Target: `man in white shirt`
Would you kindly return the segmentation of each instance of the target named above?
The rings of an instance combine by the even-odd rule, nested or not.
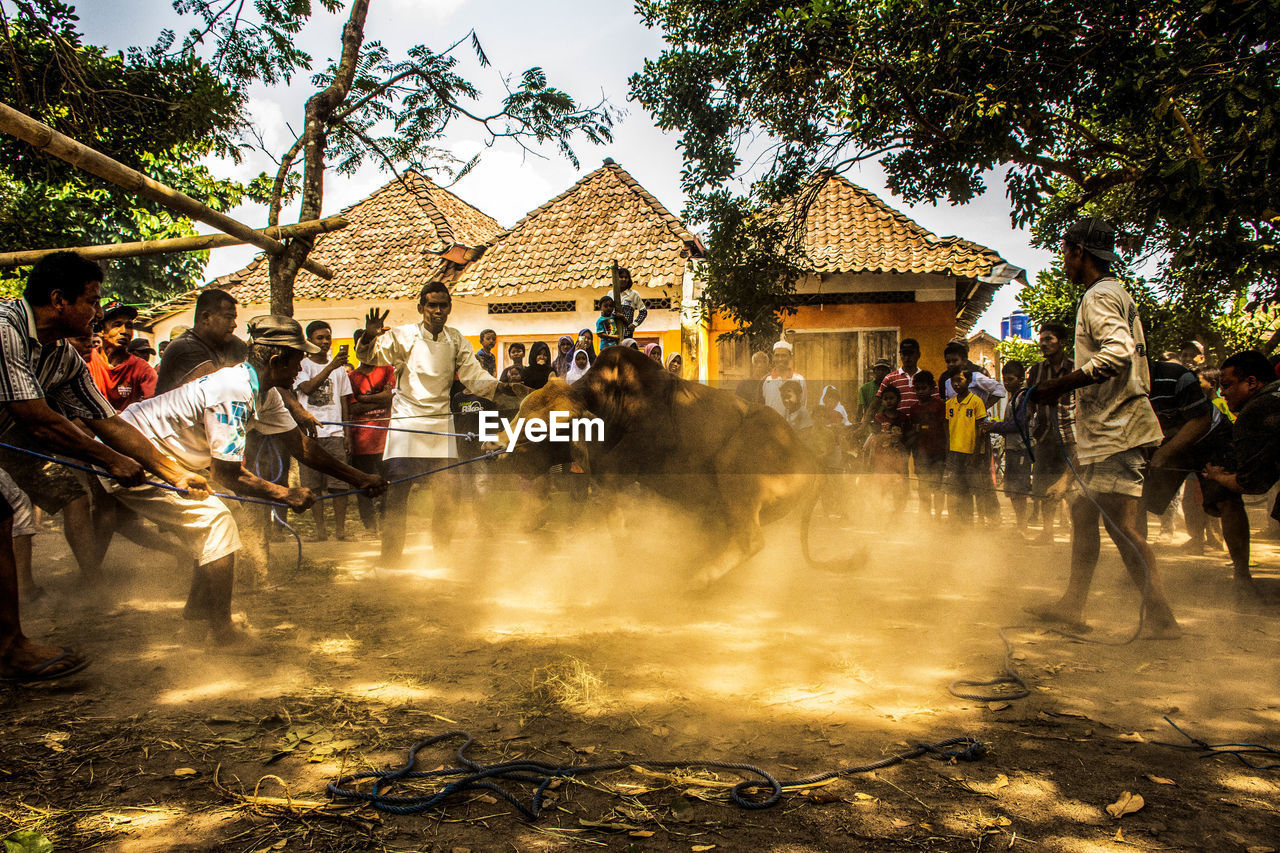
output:
[[[304,339],[300,325],[289,317],[270,315],[256,318],[249,323],[250,343],[247,361],[209,374],[165,394],[132,405],[120,416],[189,472],[212,471],[212,481],[238,494],[281,502],[298,511],[308,509],[317,498],[308,488],[288,488],[258,477],[244,467],[244,447],[249,429],[278,436],[293,458],[375,495],[387,488],[383,478],[360,472],[326,453],[319,444],[301,431],[281,400],[279,389],[292,389],[304,355],[316,348]],[[232,645],[245,639],[231,624],[231,602],[235,552],[242,547],[237,527],[225,504],[214,496],[198,492],[178,493],[147,485],[131,488],[103,479],[103,486],[125,505],[162,526],[180,527],[195,553],[196,570],[184,613],[185,619],[207,622],[218,645]]]
[[[1075,433],[1080,479],[1087,494],[1076,497],[1072,507],[1073,530],[1071,575],[1066,592],[1057,603],[1030,610],[1041,619],[1084,629],[1083,613],[1099,552],[1099,505],[1106,514],[1108,532],[1120,552],[1132,580],[1145,594],[1147,635],[1161,639],[1178,637],[1181,633],[1167,600],[1154,555],[1146,540],[1145,519],[1140,518],[1143,481],[1148,460],[1163,438],[1159,422],[1149,400],[1150,379],[1144,331],[1132,297],[1111,273],[1112,264],[1121,260],[1114,250],[1114,229],[1106,221],[1092,217],[1072,224],[1061,241],[1065,274],[1074,284],[1086,287],[1077,311],[1075,337],[1075,369],[1067,375],[1039,384],[1030,403],[1047,403],[1074,391],[1076,399]]]
[[[306,326],[306,339],[319,350],[304,358],[294,387],[300,403],[318,422],[316,438],[323,449],[335,459],[347,460],[346,426],[341,425],[348,421],[347,412],[353,393],[347,370],[349,363],[347,347],[343,346],[333,358],[328,358],[332,343],[331,324],[317,319]],[[304,465],[299,471],[300,485],[317,493],[338,493],[345,490],[345,482]],[[344,541],[347,498],[341,495],[332,499],[336,539]],[[328,539],[323,501],[311,507],[316,528],[316,541]]]
[[[388,329],[383,326],[389,311],[370,310],[355,350],[361,363],[394,366],[398,382],[390,413],[398,430],[389,432],[384,458],[386,476],[393,481],[444,466],[458,456],[453,436],[436,434],[457,432],[450,410],[451,391],[455,377],[472,393],[491,400],[497,390],[506,390],[523,397],[530,390],[523,385],[497,381],[475,359],[469,344],[458,329],[444,325],[452,308],[448,287],[437,280],[424,284],[417,302],[423,321]],[[382,531],[382,557],[385,562],[398,561],[403,553],[407,505],[411,482],[393,484],[385,498]],[[451,470],[432,475],[430,485],[434,490],[432,536],[437,553],[450,542],[454,524],[453,508],[459,498],[458,480]]]
[[[794,381],[800,385],[800,407],[807,410],[807,385],[803,376],[793,370],[793,346],[785,340],[780,340],[774,344],[772,351],[772,370],[762,381],[762,392],[765,404],[774,409],[785,418],[789,414],[782,398],[781,388],[784,383]]]

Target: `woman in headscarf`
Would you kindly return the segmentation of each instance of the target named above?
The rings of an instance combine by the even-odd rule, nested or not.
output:
[[[590,368],[590,363],[589,354],[587,350],[579,348],[574,351],[574,360],[567,373],[566,380],[569,384],[576,382]]]
[[[546,342],[538,341],[532,344],[529,349],[529,363],[522,371],[521,380],[524,384],[532,388],[537,389],[544,387],[552,370],[550,350]]]
[[[645,346],[643,352],[660,365],[663,363],[661,346],[656,343],[652,343]]]
[[[824,385],[820,399],[819,407],[824,413],[824,420],[829,421],[831,426],[850,426],[850,422],[845,408],[841,402],[839,392],[835,385]]]
[[[666,368],[669,372],[678,377],[682,377],[682,359],[680,353],[673,353],[668,359]]]
[[[589,329],[584,328],[578,333],[577,348],[584,350],[587,354],[589,363],[593,364],[596,356],[594,341],[594,333]]]
[[[558,351],[552,363],[552,368],[555,375],[562,378],[566,377],[573,360],[574,346],[574,339],[568,335],[561,335],[558,342]]]
[[[639,346],[637,341],[633,338],[627,338],[621,340],[621,346],[630,348],[634,350],[639,350]]]

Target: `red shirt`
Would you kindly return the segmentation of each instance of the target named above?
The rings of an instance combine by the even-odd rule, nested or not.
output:
[[[395,384],[394,368],[388,365],[372,368],[367,374],[353,369],[347,372],[354,395],[365,395],[378,393]],[[360,455],[372,454],[381,455],[385,449],[387,434],[386,430],[366,429],[353,426],[350,430],[350,453]],[[385,426],[389,425],[390,406],[367,412],[359,416],[351,416],[350,421]]]
[[[918,401],[914,389],[912,379],[913,375],[908,375],[901,367],[886,375],[876,395],[881,396],[884,388],[889,386],[896,387],[900,393],[900,401],[898,407],[898,411],[903,414],[908,414]]]
[[[88,366],[95,384],[117,411],[122,411],[132,403],[156,396],[157,373],[147,362],[135,355],[130,355],[119,365],[111,366],[101,348],[92,351]]]
[[[948,432],[945,416],[945,403],[935,394],[926,402],[917,401],[908,416],[909,425],[916,435],[916,447],[921,454],[933,457],[946,455],[948,447]]]

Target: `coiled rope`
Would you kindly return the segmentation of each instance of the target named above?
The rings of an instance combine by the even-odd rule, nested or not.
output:
[[[396,769],[363,771],[343,776],[326,786],[334,797],[367,802],[380,812],[399,815],[417,814],[444,805],[451,797],[468,792],[487,791],[507,801],[529,821],[536,821],[541,813],[546,790],[557,781],[630,768],[698,768],[734,771],[754,775],[760,779],[740,781],[728,791],[733,804],[745,810],[767,809],[780,802],[784,790],[807,787],[834,778],[870,772],[927,755],[948,761],[977,761],[987,754],[987,746],[974,738],[962,735],[931,744],[919,744],[910,749],[867,764],[833,770],[797,780],[782,781],[754,764],[690,760],[638,760],[586,765],[557,765],[522,758],[488,765],[474,761],[465,754],[475,740],[468,732],[452,731],[423,739],[408,749],[405,763]],[[428,771],[413,770],[418,752],[437,743],[456,739],[464,741],[454,754],[458,766]],[[395,795],[388,793],[394,784],[419,779],[453,779],[431,794]],[[527,803],[501,784],[531,786],[534,791]],[[344,787],[366,779],[375,780],[370,792]]]

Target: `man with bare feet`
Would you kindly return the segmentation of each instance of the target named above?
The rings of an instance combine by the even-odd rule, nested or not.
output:
[[[57,252],[43,258],[30,272],[22,299],[0,305],[0,441],[10,445],[57,453],[104,470],[117,481],[131,486],[144,482],[148,471],[172,487],[197,491],[207,488],[204,478],[182,470],[122,419],[95,385],[85,362],[65,339],[90,334],[101,313],[100,292],[104,272],[97,264],[71,252]],[[17,576],[12,539],[12,510],[5,500],[0,506],[0,679],[21,682],[52,680],[82,670],[88,662],[72,650],[36,643],[23,636],[19,615]],[[64,486],[65,467],[10,449],[3,458],[5,468],[20,488],[32,495],[54,492],[85,494],[73,477]],[[78,418],[85,430],[71,422]]]
[[[256,318],[249,323],[250,342],[247,362],[211,373],[167,393],[129,407],[122,416],[190,471],[210,470],[214,481],[239,494],[280,502],[302,512],[315,502],[315,495],[307,488],[289,488],[260,478],[244,467],[244,449],[249,429],[278,436],[283,447],[298,461],[376,496],[387,487],[383,478],[356,470],[326,453],[319,443],[302,432],[283,403],[278,390],[293,388],[304,355],[319,350],[304,338],[301,326],[290,317],[270,315]],[[197,564],[183,617],[194,622],[206,622],[216,645],[250,647],[246,637],[232,625],[231,605],[235,552],[242,547],[237,526],[223,501],[206,493],[181,494],[149,485],[128,488],[104,481],[104,486],[123,504],[160,525],[181,528],[194,549]]]
[[[1064,272],[1073,283],[1087,287],[1077,310],[1075,337],[1076,369],[1067,375],[1044,382],[1032,391],[1031,403],[1048,403],[1067,393],[1076,393],[1075,435],[1081,489],[1072,504],[1072,562],[1067,590],[1058,602],[1029,609],[1036,618],[1064,625],[1077,632],[1087,630],[1083,615],[1100,550],[1099,518],[1117,547],[1132,580],[1142,592],[1146,606],[1146,635],[1155,638],[1176,638],[1181,632],[1167,601],[1156,561],[1139,522],[1144,474],[1151,453],[1163,436],[1148,397],[1150,386],[1145,335],[1133,298],[1111,272],[1112,264],[1119,262],[1112,225],[1093,217],[1071,224],[1062,238]]]

